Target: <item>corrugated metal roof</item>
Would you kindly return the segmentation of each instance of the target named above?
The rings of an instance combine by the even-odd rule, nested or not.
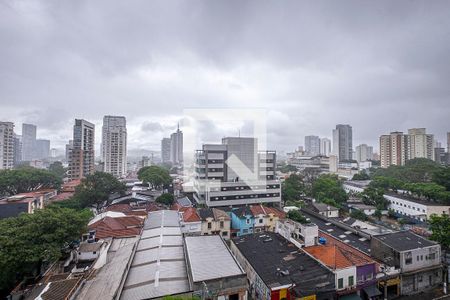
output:
[[[235,260],[220,236],[215,235],[211,236],[201,236],[185,237],[186,248],[191,270],[193,282],[199,282],[223,277],[243,275],[244,272]]]

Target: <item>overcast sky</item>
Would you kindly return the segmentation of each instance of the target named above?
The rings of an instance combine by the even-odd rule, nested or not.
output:
[[[38,137],[52,139],[52,147],[62,147],[72,136],[73,118],[83,118],[97,124],[97,141],[101,136],[101,124],[104,114],[127,116],[130,149],[160,150],[160,139],[175,129],[186,108],[267,108],[268,145],[272,149],[289,151],[304,143],[304,136],[313,134],[331,138],[331,131],[338,122],[353,125],[354,146],[360,143],[368,143],[378,148],[377,140],[380,134],[416,127],[424,127],[440,141],[445,143],[445,132],[450,131],[450,1],[144,1],[20,0],[0,0],[0,121],[14,121],[19,134],[22,121],[38,125]],[[208,124],[200,134],[210,140],[217,136],[217,142],[223,135],[236,135],[240,128]]]

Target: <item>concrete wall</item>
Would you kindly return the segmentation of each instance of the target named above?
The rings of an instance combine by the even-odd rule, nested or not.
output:
[[[353,286],[356,286],[357,282],[356,269],[355,265],[351,267],[335,271],[336,277],[335,281],[336,289],[338,290],[342,290],[351,287],[349,284],[349,277],[353,275]],[[343,288],[337,288],[339,287],[338,283],[341,278],[343,279]]]
[[[409,295],[418,293],[422,291],[438,285],[442,282],[442,271],[439,267],[434,269],[409,275],[401,275],[401,282],[400,291],[401,295]]]
[[[440,265],[440,255],[441,257],[440,245],[435,245],[427,248],[415,249],[411,251],[407,251],[400,253],[400,265],[403,272],[413,271],[434,266]],[[406,256],[410,253],[412,257],[412,263],[407,265],[405,262]],[[431,257],[434,256],[434,259]]]

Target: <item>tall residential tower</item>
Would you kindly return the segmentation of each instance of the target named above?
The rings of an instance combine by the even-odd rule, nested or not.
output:
[[[30,161],[36,158],[35,156],[36,140],[36,133],[37,129],[35,125],[29,124],[22,124],[22,160],[25,161]]]
[[[95,155],[94,151],[95,141],[95,125],[87,121],[80,119],[75,119],[75,122],[73,134],[73,147],[70,151],[69,168],[69,175],[70,179],[80,179],[94,173],[95,169]]]
[[[338,124],[333,131],[333,154],[337,156],[340,162],[345,161],[350,161],[353,159],[352,136],[352,128],[350,125],[342,124]]]
[[[104,116],[103,120],[102,135],[102,160],[104,164],[104,172],[109,173],[117,177],[121,177],[126,175],[127,159],[127,139],[126,118],[122,116]]]
[[[12,169],[14,166],[14,124],[11,122],[0,122],[0,170],[8,169]]]

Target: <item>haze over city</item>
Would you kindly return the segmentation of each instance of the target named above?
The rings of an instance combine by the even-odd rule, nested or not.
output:
[[[210,2],[164,1],[0,1],[0,119],[38,125],[38,136],[52,140],[52,146],[61,150],[71,137],[74,118],[83,118],[97,124],[96,142],[98,150],[101,137],[100,130],[103,115],[123,115],[127,117],[128,135],[128,149],[159,150],[161,138],[175,130],[185,108],[267,108],[268,147],[280,151],[291,151],[302,144],[305,135],[317,135],[330,138],[335,124],[352,124],[354,144],[366,143],[377,147],[377,139],[382,134],[397,130],[405,131],[409,128],[424,127],[444,144],[450,116],[449,58],[450,48],[450,4],[446,1],[419,2],[415,1],[347,1],[314,3],[301,1],[286,1],[281,7],[277,2],[243,1]],[[224,136],[238,134],[249,135],[245,128],[225,128],[211,122],[208,131],[201,132],[205,140],[217,140]]]

